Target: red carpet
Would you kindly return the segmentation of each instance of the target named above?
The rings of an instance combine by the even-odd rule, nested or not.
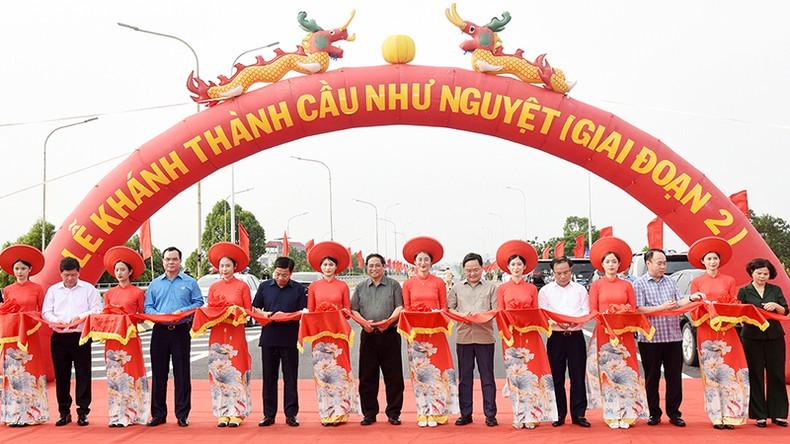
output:
[[[546,423],[533,430],[514,430],[511,425],[512,416],[509,400],[500,396],[497,398],[499,427],[485,427],[479,388],[476,384],[474,423],[460,428],[452,424],[457,416],[451,416],[451,424],[431,429],[417,427],[412,391],[408,379],[402,426],[391,426],[383,413],[378,416],[379,422],[371,426],[363,427],[358,424],[362,417],[352,417],[350,423],[336,428],[321,427],[319,420],[313,380],[300,380],[300,427],[292,428],[285,425],[283,413],[278,414],[276,425],[266,428],[257,427],[257,423],[261,418],[260,381],[253,382],[254,414],[239,429],[217,428],[211,409],[207,380],[193,380],[192,411],[189,428],[178,428],[172,415],[172,392],[168,397],[170,412],[168,424],[153,428],[138,425],[119,430],[107,427],[107,390],[105,381],[94,381],[92,412],[89,427],[78,427],[75,423],[55,428],[54,423],[57,418],[54,385],[50,385],[49,399],[52,418],[48,424],[18,429],[0,426],[0,443],[116,443],[143,442],[148,443],[179,442],[223,444],[260,442],[273,443],[295,441],[315,443],[330,442],[394,442],[403,443],[433,440],[438,443],[453,442],[481,442],[494,439],[498,443],[504,442],[557,443],[658,443],[662,444],[679,443],[689,444],[713,441],[717,443],[773,443],[786,442],[790,436],[790,430],[771,425],[766,429],[759,429],[751,423],[729,431],[714,430],[703,409],[700,379],[685,379],[682,410],[688,427],[678,428],[667,423],[665,418],[659,426],[651,427],[642,422],[627,430],[611,430],[603,423],[600,410],[589,411],[587,417],[594,425],[588,430],[566,423],[565,427],[555,428]],[[383,409],[383,383],[380,401]],[[498,381],[498,388],[502,387],[503,381]]]

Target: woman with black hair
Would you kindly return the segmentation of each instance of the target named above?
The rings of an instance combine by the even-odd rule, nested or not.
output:
[[[786,351],[783,329],[779,321],[769,319],[769,327],[763,331],[752,325],[744,325],[741,333],[746,359],[748,363],[750,388],[749,417],[756,420],[756,426],[763,428],[767,426],[767,418],[771,418],[772,422],[782,427],[787,427],[788,403],[784,374]],[[788,305],[780,287],[769,283],[768,279],[774,279],[777,274],[774,265],[766,259],[756,258],[747,264],[746,269],[753,282],[739,289],[737,297],[742,303],[751,304],[764,310],[782,315],[787,315]]]

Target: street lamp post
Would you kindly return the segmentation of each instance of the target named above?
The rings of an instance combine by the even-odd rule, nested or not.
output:
[[[254,190],[254,187],[250,187],[242,190],[233,192],[224,199],[226,202],[231,198],[231,202],[235,202],[234,196],[237,194],[239,194],[253,190]],[[227,210],[226,208],[223,218],[223,240],[227,234],[225,227],[227,222]],[[235,203],[231,205],[231,227],[233,227],[235,223],[235,219],[233,216],[234,213],[233,208],[235,205]],[[230,241],[236,243],[235,230],[231,229],[231,234]]]
[[[522,189],[510,186],[506,186],[506,189],[517,191],[522,195],[523,200],[524,222],[524,241],[528,240],[527,239],[527,204],[526,195]]]
[[[504,226],[503,217],[499,214],[491,212],[490,212],[487,214],[498,217],[500,221],[500,225],[502,236],[502,241],[504,244],[505,239],[504,230]]]
[[[381,220],[387,220],[388,218],[387,214],[389,209],[399,205],[401,204],[399,202],[394,204],[390,205],[385,208],[384,217],[385,218]],[[385,231],[385,256],[389,257],[388,254],[388,237],[386,229]],[[393,224],[393,228],[395,226],[394,222]]]
[[[378,254],[379,250],[379,246],[378,225],[378,220],[379,220],[377,207],[373,203],[366,201],[354,198],[352,200],[372,206],[374,208],[375,216],[374,223],[376,242],[376,251]]]
[[[487,230],[489,232],[490,236],[491,244],[490,242],[491,248],[489,251],[489,253],[494,250],[493,231],[491,228],[482,226],[481,229]]]
[[[286,233],[289,237],[290,235],[290,231],[289,227],[290,225],[290,221],[295,218],[306,215],[310,212],[304,212],[290,217],[289,217],[286,224]]]
[[[334,231],[333,224],[333,209],[332,186],[332,177],[330,168],[323,162],[318,160],[299,157],[295,156],[290,156],[294,159],[304,161],[318,163],[322,165],[327,169],[329,181],[329,212],[330,230],[329,232],[330,236],[330,240],[333,240],[333,235]]]
[[[47,145],[48,141],[53,134],[59,130],[97,120],[98,116],[82,121],[58,127],[51,131],[46,138],[43,147],[43,170],[42,193],[42,219],[41,223],[42,227],[41,246],[42,253],[46,247],[46,198],[47,176]]]
[[[394,248],[396,252],[396,256],[397,254],[397,229],[396,225],[393,221],[389,220],[385,218],[379,219],[380,220],[385,222],[386,223],[392,224],[394,236]],[[385,231],[385,257],[389,257],[388,252],[386,241],[386,229]]]
[[[197,278],[201,278],[202,270],[201,266],[202,262],[202,203],[201,180],[196,183],[197,191],[197,233],[198,237],[197,258]],[[135,31],[172,39],[177,40],[189,48],[193,55],[196,63],[195,72],[196,77],[200,78],[199,63],[199,58],[192,46],[182,39],[176,36],[143,29],[138,27],[118,22],[118,25]],[[196,111],[200,112],[200,104],[196,104]]]
[[[230,204],[231,208],[231,239],[236,239],[236,226],[235,203],[235,164],[231,164],[231,200]],[[250,52],[255,51],[273,46],[279,44],[279,42],[273,42],[273,43],[245,51],[240,54],[234,59],[233,66],[237,63],[238,59],[244,55]]]

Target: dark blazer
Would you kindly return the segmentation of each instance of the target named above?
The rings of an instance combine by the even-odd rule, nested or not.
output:
[[[788,305],[779,286],[767,283],[762,298],[752,284],[750,283],[739,289],[737,299],[743,303],[750,304],[762,308],[762,304],[770,302],[775,302],[784,308],[787,315],[788,311]],[[745,324],[742,329],[741,336],[745,338],[761,340],[766,340],[777,339],[784,336],[784,331],[779,321],[773,320],[769,320],[769,327],[764,331],[760,331],[758,327],[751,325]]]

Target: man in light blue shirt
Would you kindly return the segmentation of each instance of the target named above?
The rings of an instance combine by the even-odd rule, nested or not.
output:
[[[175,412],[179,427],[188,427],[188,417],[191,407],[190,357],[191,351],[189,328],[193,316],[189,316],[177,322],[165,324],[155,323],[152,333],[150,347],[152,382],[151,421],[146,425],[156,426],[166,423],[167,411],[166,398],[169,363],[172,356],[175,391]],[[163,251],[163,262],[165,273],[151,282],[146,293],[144,309],[146,314],[178,314],[202,306],[204,302],[196,280],[180,271],[181,263],[181,251],[174,247],[169,247]]]

